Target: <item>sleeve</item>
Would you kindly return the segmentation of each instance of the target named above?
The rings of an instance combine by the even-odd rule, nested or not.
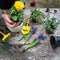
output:
[[[5,25],[5,24],[2,18],[2,13],[0,13],[0,26]]]
[[[2,13],[0,13],[0,30],[4,31],[4,33],[6,33],[10,32],[8,28],[7,28],[5,23],[3,19],[2,18]]]
[[[2,18],[2,13],[0,13],[0,21]]]

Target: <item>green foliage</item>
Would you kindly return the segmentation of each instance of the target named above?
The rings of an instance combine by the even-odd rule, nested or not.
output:
[[[34,10],[31,15],[31,18],[33,22],[40,22],[41,18],[42,20],[43,13],[42,12],[38,10]]]
[[[31,48],[37,45],[38,43],[39,45],[39,41],[36,39],[34,39],[27,47],[27,49]]]
[[[51,20],[47,20],[45,23],[45,28],[50,31],[53,32],[57,27],[58,23],[56,22],[56,18],[51,18]]]
[[[24,36],[24,44],[31,38],[32,34],[33,33],[30,33]]]
[[[17,11],[14,6],[10,9],[9,13],[10,12],[11,17],[14,22],[21,22],[22,19],[23,21],[23,11]]]
[[[13,19],[16,23],[17,19],[17,16],[13,15],[11,18],[12,18],[12,21]]]

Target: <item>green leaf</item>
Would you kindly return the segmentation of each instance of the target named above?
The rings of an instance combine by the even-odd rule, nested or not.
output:
[[[31,38],[32,34],[33,33],[30,33],[24,36],[24,42],[23,40],[24,44]]]
[[[37,39],[34,39],[27,47],[27,49],[31,48],[37,45],[39,42]]]
[[[12,16],[12,20],[16,22],[17,20],[17,16]]]
[[[18,19],[22,19],[23,18],[23,14],[21,13],[18,14]]]
[[[18,11],[16,10],[14,6],[12,6],[9,10],[9,14],[13,15],[17,15]]]

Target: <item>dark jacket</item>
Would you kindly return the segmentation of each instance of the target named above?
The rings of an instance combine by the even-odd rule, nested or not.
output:
[[[16,0],[0,0],[0,8],[3,9],[8,9],[13,5]]]

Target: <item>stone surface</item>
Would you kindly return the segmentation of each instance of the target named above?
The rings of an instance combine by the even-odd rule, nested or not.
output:
[[[59,47],[57,50],[53,51],[53,49],[52,49],[49,41],[49,37],[46,33],[44,27],[44,25],[38,24],[31,24],[31,26],[33,26],[37,27],[37,30],[36,34],[35,34],[31,37],[27,43],[29,42],[29,43],[35,38],[37,38],[39,34],[43,33],[46,37],[46,38],[43,43],[36,46],[30,49],[23,53],[22,52],[14,51],[12,49],[12,51],[17,59],[18,60],[60,60],[60,56],[59,58],[60,54],[60,51],[59,53],[60,49]],[[11,33],[14,34],[10,40],[9,38],[9,42],[12,43],[17,44],[15,43],[19,44],[20,43],[19,38],[20,40],[20,36],[23,36],[19,33]],[[0,54],[0,60],[10,60],[10,56],[6,56],[2,51]],[[56,16],[58,20],[59,21],[60,20],[60,16],[59,18],[60,14],[59,15],[60,11],[58,8],[59,11]],[[57,27],[56,32],[59,28],[60,29],[59,25],[58,28]],[[23,48],[20,48],[20,50],[23,50]],[[44,9],[43,9],[44,11],[46,10]],[[53,9],[52,8],[52,10],[53,10]],[[59,22],[59,23],[60,23],[60,22]]]

